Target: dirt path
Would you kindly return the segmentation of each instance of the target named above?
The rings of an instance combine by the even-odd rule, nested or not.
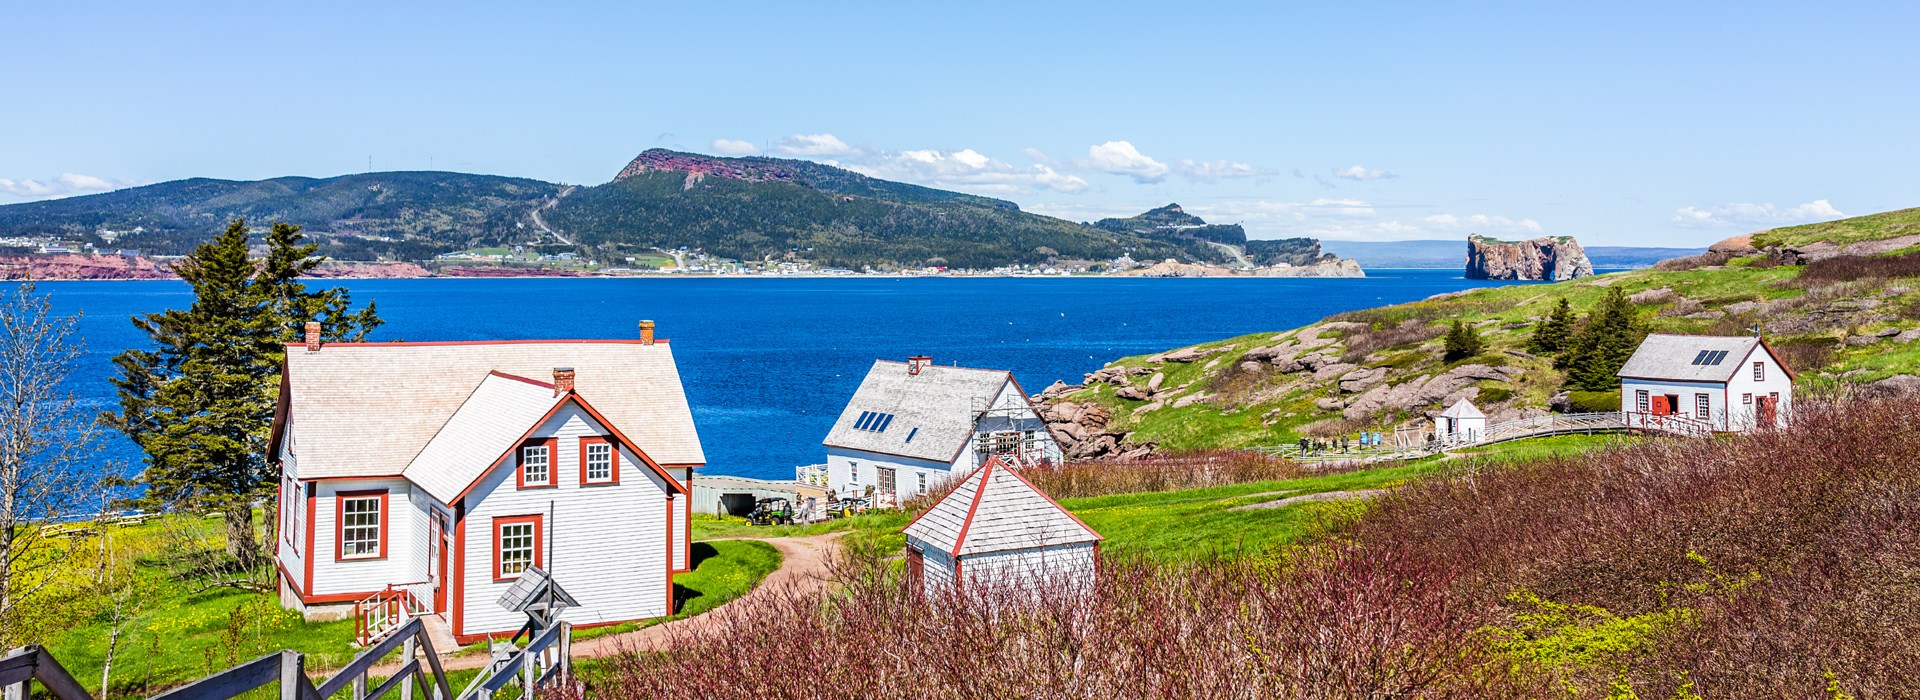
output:
[[[719,613],[774,591],[789,590],[811,591],[825,588],[828,554],[838,546],[835,541],[843,531],[819,536],[791,538],[715,538],[720,539],[758,539],[774,546],[782,556],[781,565],[746,594],[706,613],[624,633],[599,637],[573,643],[571,651],[576,658],[613,656],[628,650],[658,650],[679,634],[698,631]],[[483,668],[490,658],[482,652],[442,658],[443,669],[449,671]],[[390,663],[374,667],[373,675],[389,675],[398,670],[398,665]]]

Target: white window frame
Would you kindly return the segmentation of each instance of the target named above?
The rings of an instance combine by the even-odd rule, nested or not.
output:
[[[918,493],[925,494],[928,492],[928,480],[926,472],[916,472],[918,489]]]
[[[1756,361],[1752,363],[1753,369],[1753,380],[1756,382],[1765,382],[1765,365],[1764,361]]]
[[[1695,407],[1697,414],[1697,418],[1704,420],[1710,419],[1711,413],[1711,403],[1710,394],[1704,393],[1697,393],[1695,396]]]
[[[296,479],[288,478],[282,491],[284,512],[282,521],[286,542],[295,553],[301,552],[301,535],[304,529],[305,501],[305,488],[303,483]]]
[[[494,573],[497,580],[515,579],[537,563],[540,529],[537,520],[517,520],[496,525],[498,542],[494,557],[496,569]],[[523,536],[526,543],[524,547],[508,548],[509,528],[526,528],[526,532]],[[524,557],[509,561],[508,552],[524,552]],[[509,571],[508,567],[516,563],[521,565],[521,569]]]
[[[592,441],[582,444],[583,454],[586,465],[585,478],[588,483],[607,483],[612,481],[614,474],[613,470],[614,460],[613,456],[614,446],[610,441]]]
[[[339,527],[341,541],[339,545],[340,559],[374,559],[383,557],[382,533],[387,525],[383,506],[385,498],[379,495],[340,497],[339,513],[342,520]],[[358,516],[363,516],[372,515],[372,523],[353,523],[348,519]],[[371,504],[370,510],[354,511],[354,505],[361,503]],[[356,551],[363,547],[368,547],[363,551]]]
[[[1647,390],[1636,390],[1635,394],[1636,400],[1637,412],[1642,413],[1646,413],[1650,412],[1650,392]]]
[[[549,446],[543,443],[523,445],[521,449],[521,485],[526,487],[539,486],[549,486],[553,484],[553,456]],[[541,469],[542,478],[537,481],[532,478],[533,474],[532,467],[536,464],[532,457],[536,449],[540,458],[537,463]]]

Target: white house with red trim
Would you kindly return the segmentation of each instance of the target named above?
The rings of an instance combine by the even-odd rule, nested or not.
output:
[[[1786,427],[1791,414],[1793,373],[1760,337],[1691,336],[1654,334],[1648,336],[1620,370],[1622,411],[1631,425],[1653,426],[1671,422],[1718,432],[1738,432],[1760,427]]]
[[[956,585],[985,585],[993,589],[1020,592],[1091,585],[1098,570],[1099,544],[1104,538],[995,456],[957,485],[955,489],[906,526],[908,573],[932,595]]]
[[[673,610],[673,576],[690,568],[690,480],[704,457],[668,342],[652,338],[652,322],[643,322],[639,340],[564,340],[321,344],[317,325],[309,325],[307,343],[288,346],[269,452],[280,473],[277,553],[282,603],[314,620],[347,615],[356,602],[379,596],[396,597],[444,622],[462,644],[518,630],[525,620],[495,603],[527,566],[544,567],[580,602],[562,617],[577,626],[603,625],[666,616]]]
[[[934,365],[929,356],[915,356],[903,362],[881,360],[874,363],[822,444],[827,448],[827,487],[844,494],[860,494],[870,487],[883,497],[921,495],[950,478],[973,471],[990,456],[999,455],[1028,463],[1060,460],[1063,452],[1013,375],[1008,371]]]

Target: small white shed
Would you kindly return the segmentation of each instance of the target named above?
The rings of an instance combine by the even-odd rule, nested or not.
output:
[[[1461,398],[1434,419],[1435,434],[1440,440],[1448,442],[1472,442],[1484,435],[1487,423],[1487,416],[1466,398]]]
[[[1050,588],[1091,585],[1098,568],[1099,535],[997,458],[991,459],[905,528],[909,573],[930,594],[958,585],[985,585],[997,590],[1025,591],[1042,584]]]

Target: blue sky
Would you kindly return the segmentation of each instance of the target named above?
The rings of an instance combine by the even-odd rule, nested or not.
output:
[[[1078,220],[1131,213],[1174,201],[1214,222],[1243,222],[1253,236],[1375,240],[1573,234],[1590,244],[1699,245],[1754,229],[1920,205],[1913,167],[1920,154],[1920,52],[1910,37],[1920,6],[1741,3],[1314,4],[1022,3],[941,8],[923,3],[165,3],[19,3],[0,5],[0,204],[194,176],[242,179],[404,169],[444,169],[597,184],[646,147],[815,158],[894,179],[1004,197],[1032,210]]]

